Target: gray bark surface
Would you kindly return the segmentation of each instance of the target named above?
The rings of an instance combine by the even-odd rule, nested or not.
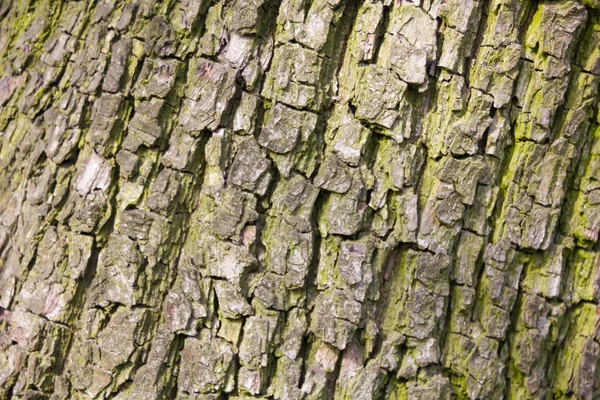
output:
[[[600,248],[600,137],[598,101],[600,78],[600,5],[598,0],[221,0],[115,1],[0,0],[0,399],[600,399]]]

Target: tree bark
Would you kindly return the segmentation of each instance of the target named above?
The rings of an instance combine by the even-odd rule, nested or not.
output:
[[[600,76],[600,5],[598,0],[525,1],[521,0],[100,0],[94,1],[0,0],[0,395],[1,399],[193,399],[600,399],[600,305],[600,119],[598,107]]]

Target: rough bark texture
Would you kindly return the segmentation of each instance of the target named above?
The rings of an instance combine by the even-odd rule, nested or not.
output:
[[[600,79],[600,18],[598,0],[525,1],[517,0],[225,0],[115,1],[0,0],[0,398],[230,399],[501,399],[600,398],[600,307],[600,132],[597,102]]]

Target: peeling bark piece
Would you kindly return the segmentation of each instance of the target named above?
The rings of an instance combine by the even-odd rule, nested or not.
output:
[[[348,235],[352,235],[358,231],[362,222],[364,213],[368,206],[365,202],[366,198],[366,194],[363,183],[357,179],[353,179],[352,186],[346,194],[331,193],[328,198],[324,206],[323,214],[319,217],[319,228],[323,235],[331,234]]]
[[[251,306],[237,288],[228,282],[224,281],[215,281],[215,291],[219,300],[219,311],[222,312],[225,317],[230,318],[238,318],[242,316],[251,315],[253,311]]]
[[[235,71],[223,64],[200,58],[193,58],[190,62],[187,78],[188,85],[185,94],[185,99],[178,120],[183,129],[194,136],[205,129],[215,130],[219,126],[224,115],[235,92]]]
[[[262,22],[261,17],[264,17],[263,8],[264,0],[236,0],[233,4],[233,6],[230,12],[232,20],[231,30],[239,33],[243,35],[250,35],[256,33],[259,29]]]
[[[264,314],[252,316],[248,318],[244,330],[243,338],[239,350],[239,355],[241,367],[239,374],[241,390],[255,395],[264,391],[267,377],[266,374],[271,363],[270,357],[275,345],[278,343],[279,327],[279,312],[268,312]]]
[[[442,19],[446,25],[442,30],[442,44],[441,55],[437,64],[440,66],[462,74],[465,67],[465,60],[471,53],[475,40],[482,13],[481,11],[483,3],[477,1],[467,0],[449,0],[439,6],[438,15]],[[505,34],[511,30],[507,27],[500,31]],[[496,7],[492,7],[491,10],[496,10]]]
[[[240,350],[239,355],[242,365],[254,369],[267,366],[268,357],[273,345],[273,340],[278,329],[278,317],[279,313],[275,312],[270,312],[264,315],[257,315],[249,317],[246,325],[244,328],[244,337],[240,346]]]
[[[231,243],[221,241],[214,237],[205,235],[202,242],[203,253],[199,265],[207,268],[207,272],[210,276],[227,279],[231,282],[239,282],[248,271],[255,265],[256,261],[255,257],[249,253],[245,247],[235,245]]]
[[[95,145],[95,149],[101,154],[104,154],[112,142],[116,141],[116,136],[123,127],[123,122],[114,117],[120,113],[123,103],[122,96],[118,94],[103,93],[101,97],[95,102],[92,111],[91,122],[88,135],[86,135],[86,140]]]
[[[279,274],[267,272],[260,277],[253,291],[253,294],[260,302],[266,308],[280,311],[284,311],[296,305],[297,301],[294,301],[287,287],[302,287],[304,284],[303,277],[298,278],[294,276],[297,279],[292,280]]]
[[[111,371],[118,366],[122,365],[129,361],[131,356],[139,346],[143,345],[146,339],[147,329],[144,325],[149,322],[150,315],[150,311],[141,309],[131,310],[120,308],[112,316],[107,326],[98,335],[98,344],[101,354],[101,361],[97,364],[106,371]]]
[[[322,163],[318,173],[314,180],[316,186],[329,191],[342,194],[346,193],[350,188],[354,178],[353,176],[356,172],[343,163],[336,155],[330,155]]]
[[[354,285],[360,283],[370,267],[371,258],[373,251],[370,241],[364,241],[362,242],[341,242],[340,251],[338,258],[338,266],[341,277],[348,285]]]
[[[0,81],[0,106],[4,106],[10,99],[15,89],[20,86],[21,81],[21,77],[5,76]]]
[[[312,218],[314,207],[319,191],[311,182],[299,174],[294,174],[288,179],[282,179],[278,182],[273,194],[272,208],[270,214],[274,217],[279,215],[301,232],[308,232],[314,229]]]
[[[94,190],[106,191],[110,185],[112,172],[112,166],[109,162],[92,151],[86,163],[82,163],[80,171],[75,180],[75,189],[83,196],[85,196]]]
[[[325,136],[333,135],[332,144],[332,152],[341,160],[353,167],[358,166],[361,158],[365,150],[366,145],[371,137],[371,132],[354,119],[351,113],[341,107],[336,107],[332,116],[328,123],[328,131]]]
[[[119,92],[122,88],[123,83],[122,82],[125,75],[128,71],[128,62],[132,49],[132,41],[128,38],[121,38],[111,47],[111,60],[102,85],[102,89],[107,92],[114,93]]]
[[[261,196],[264,195],[268,188],[272,177],[270,170],[271,162],[266,156],[265,152],[257,146],[254,140],[250,139],[240,143],[239,148],[230,169],[228,180],[239,187],[256,193]]]
[[[387,213],[391,214],[389,222],[387,220],[385,227],[384,235],[391,229],[389,240],[395,242],[416,243],[417,239],[417,231],[419,224],[418,201],[417,196],[409,192],[405,194],[393,194],[390,201],[391,206],[391,210],[382,209],[381,214]],[[374,233],[379,234],[376,230]]]
[[[311,313],[311,319],[309,330],[316,336],[323,341],[332,345],[341,350],[345,349],[352,335],[357,328],[357,324],[361,317],[362,305],[354,299],[350,290],[342,290],[332,289],[327,291],[322,292],[315,301],[315,307]]]
[[[482,47],[478,57],[478,62],[471,73],[473,86],[492,96],[494,100],[494,108],[500,108],[506,105],[510,100],[513,86],[519,72],[518,65],[522,51],[521,46],[515,43],[499,49],[488,47]]]
[[[407,122],[409,111],[409,106],[404,99],[404,94],[407,89],[407,84],[400,80],[392,73],[381,67],[370,65],[359,70],[360,76],[354,89],[354,98],[352,103],[356,108],[355,117],[382,128],[381,132],[391,137],[399,143],[410,136],[410,126]]]
[[[293,360],[297,359],[301,351],[303,338],[307,329],[307,323],[306,314],[304,310],[300,308],[294,308],[287,314],[286,318],[287,322],[282,333],[282,344],[278,347],[277,352],[282,354],[286,358]]]
[[[139,273],[138,269],[142,266],[143,262],[142,256],[136,247],[134,241],[123,235],[112,235],[110,239],[107,247],[100,252],[96,275],[97,277],[90,288],[90,293],[88,301],[92,304],[96,304],[104,307],[110,303],[117,303],[131,306],[136,303],[135,289],[137,278]]]
[[[328,91],[328,83],[321,80],[321,70],[326,67],[327,60],[322,58],[317,52],[303,47],[298,44],[289,43],[276,48],[274,52],[270,70],[266,77],[262,95],[274,101],[283,103],[296,108],[318,110],[323,102],[323,98]]]
[[[312,113],[298,111],[277,103],[272,109],[267,112],[265,119],[265,125],[258,137],[258,141],[260,145],[275,153],[284,154],[293,150],[296,146],[299,140],[303,140],[311,134],[316,124],[317,116]]]
[[[329,0],[317,0],[311,4],[305,19],[303,28],[296,37],[296,40],[308,47],[317,51],[322,51],[329,38],[330,33],[334,28],[342,14],[344,7],[334,7],[338,4]]]
[[[130,120],[127,128],[129,132],[123,143],[123,148],[135,152],[142,145],[150,147],[154,146],[163,133],[163,127],[165,122],[161,115],[165,113],[168,106],[164,101],[157,98],[152,99],[141,102],[135,109],[133,118]]]
[[[37,387],[39,391],[52,392],[54,387],[53,370],[64,365],[66,350],[72,335],[67,327],[47,321],[43,318],[26,312],[16,311],[6,316],[10,323],[0,336],[3,345],[0,354],[7,357],[7,364],[3,363],[1,379],[9,382],[16,391],[23,393],[30,387]],[[18,376],[13,368],[18,365],[22,368]],[[9,363],[13,363],[12,367]]]
[[[483,238],[468,231],[463,231],[461,234],[457,251],[457,261],[453,275],[459,285],[465,284],[474,288],[477,283],[477,263],[484,247],[484,238]]]
[[[571,64],[568,59],[573,51],[573,37],[577,34],[580,27],[587,17],[587,13],[582,5],[576,2],[567,1],[559,3],[544,4],[537,10],[535,18],[529,28],[525,42],[525,56],[534,62],[534,70],[530,78],[524,101],[523,112],[520,116],[515,133],[516,138],[529,138],[537,142],[542,142],[550,136],[550,130],[555,112],[564,101],[564,97],[568,86],[568,72]]]
[[[434,61],[436,52],[436,33],[437,23],[424,11],[418,7],[408,4],[393,8],[387,30],[388,35],[384,39],[380,52],[386,61],[386,66],[390,68],[405,82],[419,85],[425,82],[427,78],[427,65]]]
[[[267,393],[275,398],[279,400],[288,399],[298,399],[302,398],[302,393],[299,387],[300,381],[302,374],[302,363],[298,360],[291,360],[286,357],[281,357],[277,359],[277,366]]]
[[[313,233],[304,233],[300,232],[284,220],[269,219],[262,238],[263,243],[266,249],[265,260],[265,266],[269,270],[285,277],[286,286],[290,288],[300,288],[304,287],[309,267],[312,261],[313,245]]]
[[[46,144],[45,151],[47,156],[52,159],[55,163],[60,164],[72,156],[77,148],[82,132],[80,125],[83,120],[84,110],[86,103],[85,96],[80,95],[74,90],[69,90],[60,98],[55,106],[50,108],[44,112],[43,116],[44,126],[46,133]]]
[[[154,97],[161,98],[165,98],[173,87],[180,68],[180,61],[171,59],[156,59],[146,58],[142,67],[138,80],[135,85],[134,96],[141,99]]]
[[[217,192],[215,196],[214,203],[215,210],[204,215],[212,230],[219,236],[223,238],[232,238],[233,242],[238,242],[243,229],[247,224],[255,221],[258,214],[254,211],[256,207],[256,199],[253,195],[234,188],[228,189],[222,189]]]
[[[452,154],[459,155],[473,155],[478,153],[485,133],[492,122],[492,118],[489,116],[492,103],[493,97],[486,95],[478,90],[472,90],[468,105],[466,114],[455,122],[448,128],[447,135],[448,148]],[[512,89],[512,82],[510,86]]]
[[[235,353],[232,345],[219,338],[213,337],[206,331],[203,331],[199,338],[185,338],[184,347],[181,354],[182,359],[181,362],[182,367],[179,378],[179,391],[191,395],[214,393],[221,391],[229,392],[233,389],[229,382],[228,376],[231,364]]]
[[[52,321],[67,323],[76,310],[75,298],[79,285],[83,284],[83,278],[92,252],[93,238],[88,236],[72,234],[52,228],[46,231],[40,247],[41,253],[21,289],[17,298],[18,306]]]
[[[165,318],[169,331],[173,333],[183,333],[185,334],[196,333],[193,324],[193,310],[189,300],[184,296],[176,291],[169,291],[164,301],[165,313]]]
[[[358,12],[357,22],[354,28],[356,32],[356,39],[359,44],[361,52],[360,57],[360,61],[371,61],[377,48],[378,32],[383,23],[384,17],[383,13],[384,9],[383,4],[379,2],[375,3],[369,2],[365,2],[361,6]]]
[[[236,110],[232,124],[233,131],[239,134],[251,134],[255,131],[256,115],[258,110],[259,100],[257,96],[243,92],[240,102]]]
[[[178,126],[169,137],[169,148],[161,159],[161,162],[166,166],[174,169],[193,173],[197,171],[199,162],[197,160],[198,154],[202,148],[202,144],[201,140],[186,133]]]
[[[461,197],[464,204],[472,205],[474,201],[477,189],[477,184],[489,184],[491,176],[489,168],[485,163],[482,158],[476,157],[463,160],[459,160],[452,158],[447,158],[443,164],[445,166],[439,168],[437,175],[441,181],[452,182],[455,190]]]

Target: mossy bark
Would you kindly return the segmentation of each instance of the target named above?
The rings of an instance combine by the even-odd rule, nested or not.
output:
[[[0,0],[0,398],[230,399],[535,399],[600,398],[600,117],[598,107],[600,76],[600,3],[596,0],[222,0],[113,1]]]

